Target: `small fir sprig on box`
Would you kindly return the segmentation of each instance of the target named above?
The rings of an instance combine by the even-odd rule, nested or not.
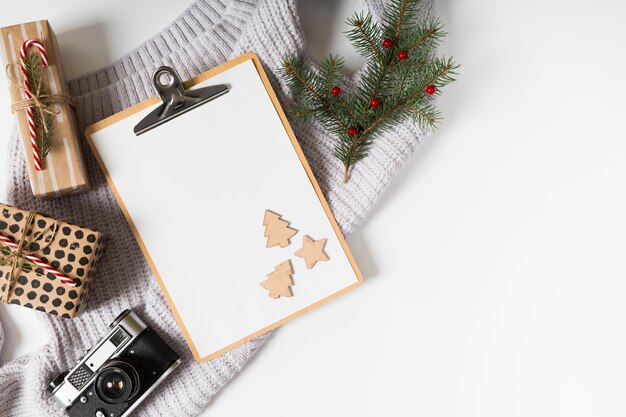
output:
[[[43,160],[48,154],[52,144],[53,134],[53,114],[49,111],[45,111],[42,107],[38,107],[33,113],[33,119],[36,129],[37,140],[36,141],[38,146],[40,159]],[[30,86],[33,90],[32,92],[35,97],[45,96],[43,77],[43,67],[40,54],[33,51],[24,58],[24,65],[26,69],[26,77]]]
[[[303,123],[318,121],[337,138],[334,153],[344,166],[343,183],[348,181],[351,166],[366,156],[377,135],[389,130],[408,119],[413,119],[422,129],[434,129],[442,117],[434,104],[434,99],[445,85],[453,81],[458,65],[450,58],[436,57],[435,50],[445,35],[439,20],[416,21],[420,0],[391,0],[386,3],[385,13],[380,24],[374,21],[370,14],[357,13],[347,21],[350,28],[346,35],[357,51],[368,60],[361,79],[352,96],[346,96],[341,87],[343,59],[332,55],[328,56],[317,71],[297,55],[284,57],[280,74],[293,92],[294,106],[290,113]]]

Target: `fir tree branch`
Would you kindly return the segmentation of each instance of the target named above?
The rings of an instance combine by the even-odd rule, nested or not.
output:
[[[430,85],[442,85],[453,80],[451,77],[457,67],[450,58],[449,60],[440,62],[445,62],[445,64],[437,74],[423,82],[421,86],[417,88],[415,92],[404,100],[392,106],[376,118],[373,123],[358,134],[355,138],[350,140],[350,145],[347,150],[342,159],[345,168],[343,177],[344,183],[348,180],[349,169],[351,165],[364,157],[370,144],[372,139],[367,136],[374,130],[387,120],[389,116],[416,99],[420,95],[424,95],[426,87]],[[411,108],[408,105],[407,110]]]
[[[363,118],[355,113],[349,105],[347,101],[343,98],[337,97],[337,99],[341,105],[354,121],[360,123],[358,124],[363,124],[364,122]]]
[[[399,97],[402,96],[404,92],[405,84],[406,80],[409,75],[409,74],[408,70],[403,70],[396,90],[397,94],[395,94]]]
[[[411,51],[423,45],[430,43],[428,46],[432,48],[437,46],[441,38],[447,34],[442,32],[442,23],[438,20],[432,20],[422,25],[419,25],[416,31],[417,38],[405,48],[409,51]]]
[[[459,67],[450,59],[449,59],[441,70],[433,77],[422,83],[420,87],[423,88],[417,88],[415,92],[410,96],[406,98],[406,102],[411,102],[421,95],[425,94],[425,88],[431,85],[437,85],[441,86],[455,80],[450,76],[454,74],[454,70]],[[381,115],[368,127],[360,135],[366,135],[383,123],[390,114],[400,109],[404,104],[399,103],[387,110]]]
[[[348,38],[356,48],[363,56],[373,58],[375,61],[368,64],[368,71],[374,79],[370,82],[371,92],[368,97],[364,96],[364,100],[377,96],[380,89],[387,74],[391,61],[382,48],[381,50],[382,36],[379,27],[373,22],[371,14],[364,16],[361,14],[356,14],[348,20],[348,24],[353,27],[348,33]]]
[[[297,117],[303,121],[307,121],[307,120],[315,115],[315,113],[319,112],[319,111],[323,110],[323,106],[319,106],[315,108],[310,108],[300,107],[296,108],[292,113]]]
[[[428,128],[432,129],[436,128],[440,120],[440,112],[432,107],[428,107],[423,109],[419,109],[415,107],[410,106],[406,109],[414,116],[421,128]]]
[[[52,145],[53,131],[53,119],[51,115],[40,107],[35,107],[33,114],[33,119],[36,129],[37,143],[39,150],[39,158],[44,159],[47,155]],[[25,56],[24,63],[26,70],[26,77],[31,88],[33,96],[39,97],[44,94],[43,87],[43,68],[40,55],[34,52]]]
[[[281,72],[292,91],[295,105],[293,114],[301,121],[316,120],[337,138],[334,148],[334,155],[344,164],[344,182],[348,181],[349,171],[352,165],[365,157],[379,133],[390,130],[399,123],[412,118],[422,129],[435,128],[441,116],[433,103],[433,94],[452,81],[457,65],[450,59],[435,58],[435,49],[446,34],[442,29],[440,21],[435,19],[421,22],[415,20],[420,0],[388,0],[381,25],[375,22],[370,14],[356,14],[347,21],[350,26],[347,36],[357,51],[369,60],[354,95],[339,94],[335,87],[341,85],[343,60],[335,56],[330,56],[322,62],[318,73],[312,67],[293,56],[285,58]]]
[[[340,83],[344,62],[343,58],[334,55],[330,55],[322,61],[321,68],[321,76],[324,80],[327,91],[331,91],[332,87]]]
[[[374,23],[370,14],[365,16],[359,13],[355,15],[348,20],[348,24],[354,28],[347,32],[347,37],[361,54],[367,58],[371,56],[381,62],[385,61],[385,58],[381,49],[381,38],[380,31],[377,25]]]
[[[407,12],[410,1],[411,0],[402,0],[400,6],[399,17],[397,20],[394,36],[394,38],[397,38],[400,33],[403,23],[406,19]]]
[[[283,68],[300,83],[301,86],[306,89],[309,93],[317,98],[323,102],[323,98],[322,98],[311,84],[305,80],[305,77],[301,75],[291,63],[285,60],[283,63]]]
[[[393,40],[397,40],[401,36],[404,29],[410,26],[411,20],[415,17],[420,0],[392,0],[385,3],[385,11],[383,16],[383,20],[385,28],[385,34]]]
[[[337,113],[332,106],[328,105],[328,100],[320,93],[314,87],[311,82],[307,81],[307,75],[311,76],[311,74],[303,75],[289,58],[283,61],[283,69],[287,75],[288,74],[303,88],[319,102],[321,109],[328,112],[331,117],[325,119],[326,125],[331,128],[333,123],[341,130],[345,131],[348,126],[342,121],[340,116]],[[292,60],[299,58],[291,57]]]

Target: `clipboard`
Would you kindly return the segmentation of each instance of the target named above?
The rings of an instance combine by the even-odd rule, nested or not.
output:
[[[88,127],[86,137],[196,360],[204,362],[244,343],[358,286],[362,281],[362,276],[293,132],[257,56],[249,52],[195,77],[168,93],[156,87],[165,103],[153,97]],[[292,269],[291,297],[270,298],[261,283],[281,264],[288,261]],[[177,100],[175,95],[188,95],[215,86],[226,86],[228,90],[187,111],[167,116],[165,106]],[[266,211],[275,213],[298,233],[289,238],[288,245],[269,247],[264,218]],[[317,262],[310,270],[304,259],[294,254],[304,245],[305,237],[318,241],[326,239],[323,251],[328,260]],[[134,131],[150,113],[165,120],[137,136]]]

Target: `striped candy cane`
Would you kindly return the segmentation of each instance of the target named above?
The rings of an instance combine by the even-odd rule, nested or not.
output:
[[[24,94],[26,99],[30,99],[33,98],[31,87],[28,81],[27,73],[27,69],[25,65],[25,61],[29,48],[32,47],[36,48],[40,56],[43,68],[48,66],[48,57],[42,42],[35,39],[27,39],[22,45],[20,51],[20,56],[21,68],[24,78]],[[34,110],[32,106],[27,108],[27,120],[31,141],[35,171],[41,171],[42,163],[39,148],[37,144],[37,136],[36,127],[34,121]]]
[[[64,274],[56,270],[44,262],[40,259],[27,252],[22,252],[22,256],[47,272],[52,273],[55,277],[60,279],[63,283],[73,287],[77,285],[75,281]],[[18,249],[18,245],[14,243],[11,239],[0,235],[0,242],[10,248],[11,250],[15,251]]]

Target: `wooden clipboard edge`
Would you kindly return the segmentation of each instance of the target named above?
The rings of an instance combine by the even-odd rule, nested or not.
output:
[[[206,362],[269,331],[274,329],[299,316],[359,286],[362,282],[363,278],[354,258],[315,177],[263,68],[260,60],[254,52],[247,52],[239,56],[192,78],[184,83],[185,88],[189,88],[248,60],[252,60],[276,111],[315,191],[356,276],[358,281],[278,321],[215,352],[204,357],[200,355],[177,309],[151,256],[136,227],[134,222],[93,141],[91,135],[151,106],[159,103],[160,99],[156,96],[151,97],[124,110],[87,127],[85,131],[85,136],[90,147],[103,172],[108,183],[156,279],[196,361],[201,362]]]

